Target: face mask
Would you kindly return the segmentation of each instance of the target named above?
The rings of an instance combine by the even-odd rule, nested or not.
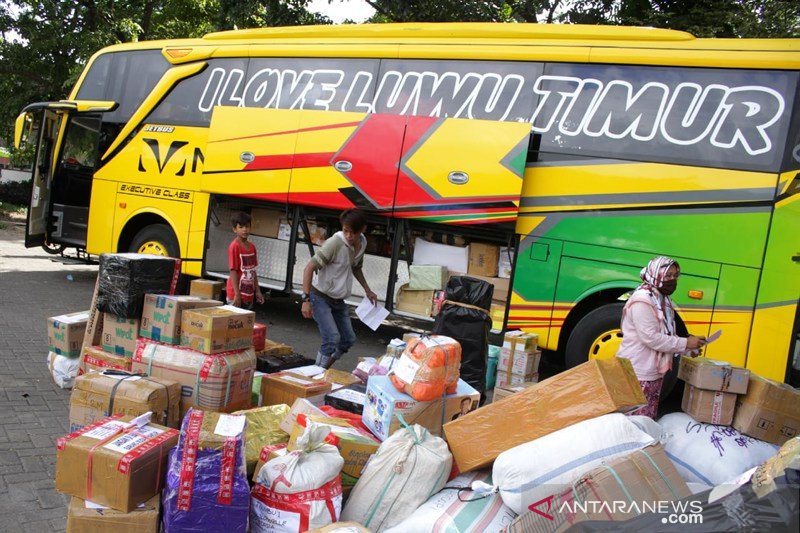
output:
[[[677,280],[670,280],[668,281],[663,281],[660,289],[659,290],[663,295],[668,296],[674,293],[677,287]]]

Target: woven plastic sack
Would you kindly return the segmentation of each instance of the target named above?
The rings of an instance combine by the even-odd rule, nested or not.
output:
[[[248,524],[249,490],[245,462],[244,439],[246,418],[190,408],[183,420],[178,445],[170,451],[169,455],[166,485],[162,493],[163,519],[163,533],[220,531],[227,533],[246,533]]]
[[[248,478],[252,477],[257,462],[263,447],[269,445],[287,443],[289,439],[289,435],[279,427],[280,423],[290,412],[289,406],[284,404],[268,406],[233,412],[234,415],[244,415],[247,419],[247,428],[245,438],[245,450]]]
[[[460,375],[461,347],[457,341],[449,337],[440,335],[435,335],[410,339],[398,362],[390,374],[391,381],[398,390],[407,394],[418,401],[430,401],[441,397],[446,394],[455,394]]]
[[[445,441],[433,435],[424,427],[417,425],[410,427],[405,425],[384,441],[365,467],[359,480],[351,492],[341,516],[341,520],[359,522],[374,532],[380,532],[399,524],[409,516],[422,504],[445,485],[452,466],[452,456]]]
[[[252,533],[281,532],[296,533],[322,527],[337,521],[341,510],[342,497],[341,472],[344,462],[336,446],[325,442],[331,428],[310,422],[304,432],[297,440],[298,449],[268,462],[258,472],[257,481],[251,492],[250,524]]]

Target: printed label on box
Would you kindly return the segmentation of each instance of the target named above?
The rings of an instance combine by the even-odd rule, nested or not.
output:
[[[214,432],[218,435],[229,437],[235,437],[242,433],[244,429],[246,418],[244,415],[236,415],[220,414]]]
[[[352,389],[341,389],[334,393],[329,395],[329,396],[359,404],[363,405],[366,401],[366,394]]]
[[[100,426],[82,435],[83,436],[99,440],[103,440],[112,436],[117,433],[122,429],[126,428],[130,424],[116,420],[112,420],[107,422]]]
[[[398,378],[406,383],[412,383],[421,365],[415,362],[409,357],[404,354],[400,358],[394,370],[394,373]]]
[[[104,447],[113,451],[124,454],[131,451],[142,444],[162,433],[164,431],[148,426],[144,426],[136,431],[123,435],[105,445]]]

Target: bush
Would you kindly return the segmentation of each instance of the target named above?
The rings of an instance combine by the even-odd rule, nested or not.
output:
[[[4,204],[10,204],[22,206],[26,206],[30,203],[31,185],[31,180],[21,182],[4,182],[0,183],[0,202]]]

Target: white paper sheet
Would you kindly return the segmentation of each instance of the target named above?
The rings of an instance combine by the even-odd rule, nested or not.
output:
[[[356,308],[356,314],[360,320],[374,331],[378,328],[389,313],[387,309],[381,306],[373,305],[368,298],[365,297]]]

